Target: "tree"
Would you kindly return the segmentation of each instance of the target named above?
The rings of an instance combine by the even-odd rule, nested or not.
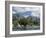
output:
[[[20,25],[24,25],[24,30],[26,30],[26,25],[28,24],[27,19],[23,18],[24,19],[20,19],[19,22]]]
[[[33,22],[34,25],[38,25],[38,22],[36,21]]]
[[[17,20],[15,21],[14,19],[13,23],[13,27],[16,27],[18,25],[18,21]]]
[[[31,17],[27,19],[28,21],[28,25],[31,25],[31,27],[33,23],[32,18],[33,17]]]

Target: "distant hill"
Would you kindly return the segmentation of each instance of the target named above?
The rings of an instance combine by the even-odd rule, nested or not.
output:
[[[19,17],[22,16],[26,17],[31,16],[32,11],[31,13],[31,11],[27,11],[23,13],[18,13],[12,15]]]

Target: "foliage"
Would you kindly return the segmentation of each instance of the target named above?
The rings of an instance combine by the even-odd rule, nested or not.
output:
[[[18,25],[18,21],[13,21],[13,27],[16,27]]]
[[[22,25],[26,26],[28,23],[27,19],[24,18],[19,20],[19,24]]]
[[[32,17],[28,18],[19,18],[13,17],[13,24],[15,28],[18,24],[19,22],[20,25],[24,25],[25,28],[27,24],[28,25],[32,25],[30,26],[35,25],[40,25],[40,23],[39,22],[35,20],[34,22],[32,19]],[[19,19],[20,19],[20,20],[19,21]]]

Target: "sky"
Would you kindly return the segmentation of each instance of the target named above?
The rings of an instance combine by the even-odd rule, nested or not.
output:
[[[40,8],[38,7],[12,7],[12,13],[14,14],[18,13],[22,13],[31,12],[28,14],[36,17],[40,17]],[[27,15],[26,13],[25,17],[29,16]]]

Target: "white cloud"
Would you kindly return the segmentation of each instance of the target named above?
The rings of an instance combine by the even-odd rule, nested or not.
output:
[[[36,12],[32,12],[32,16],[39,17],[40,17],[40,12],[38,11],[34,11]]]
[[[15,7],[14,10],[16,10],[17,13],[24,12],[26,11],[22,8],[20,7]]]
[[[11,12],[14,14],[17,12],[13,11]]]
[[[21,13],[19,12],[23,13],[27,11],[31,11],[32,12],[32,16],[39,17],[40,17],[40,8],[36,7],[23,7],[25,8],[21,7],[16,7],[13,9],[17,11],[16,12],[14,10],[13,13],[17,13],[15,12],[19,13]],[[26,15],[26,17],[27,17],[27,16]]]
[[[37,11],[41,8],[37,7],[33,7],[32,6],[31,11]]]
[[[25,10],[26,11],[31,11],[31,8],[26,7]]]
[[[33,8],[31,9],[32,13],[32,16],[39,17],[40,17],[40,8]]]

